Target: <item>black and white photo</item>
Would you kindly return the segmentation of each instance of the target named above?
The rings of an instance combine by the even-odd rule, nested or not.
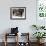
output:
[[[22,20],[20,19],[26,19],[26,7],[11,7],[10,10],[10,19],[16,20],[16,19],[20,20],[18,19]]]

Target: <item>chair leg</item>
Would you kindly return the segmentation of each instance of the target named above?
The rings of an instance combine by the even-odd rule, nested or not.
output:
[[[5,40],[5,46],[7,46],[7,42]]]
[[[18,33],[17,35],[17,46],[18,46]]]
[[[4,43],[5,41],[5,46],[7,46],[7,34],[5,34],[5,40]]]

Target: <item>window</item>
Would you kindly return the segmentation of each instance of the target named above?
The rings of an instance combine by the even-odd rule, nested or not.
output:
[[[39,17],[40,18],[46,18],[46,0],[38,0],[37,3],[37,14]]]

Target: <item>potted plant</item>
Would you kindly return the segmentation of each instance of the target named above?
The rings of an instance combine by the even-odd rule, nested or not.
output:
[[[45,34],[46,34],[45,32],[36,32],[33,34],[37,39],[38,43],[42,43],[39,41],[43,38],[46,38],[43,36],[46,36]]]

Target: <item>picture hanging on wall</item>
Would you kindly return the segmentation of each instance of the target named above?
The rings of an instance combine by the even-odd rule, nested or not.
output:
[[[10,19],[15,20],[22,20],[26,19],[26,7],[11,7],[10,10]]]

